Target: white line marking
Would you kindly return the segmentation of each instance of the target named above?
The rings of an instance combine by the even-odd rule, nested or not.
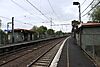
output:
[[[58,51],[51,64],[50,67],[57,67],[58,61],[59,61],[62,50],[65,43],[69,37],[67,37],[64,41],[60,47],[60,49]]]

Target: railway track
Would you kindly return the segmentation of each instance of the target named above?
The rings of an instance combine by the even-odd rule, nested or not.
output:
[[[29,50],[29,47],[28,49],[18,53],[12,54],[12,57],[11,55],[9,56],[4,57],[6,58],[0,59],[0,67],[23,67],[30,66],[30,65],[33,61],[34,60],[35,60],[41,56],[42,55],[46,54],[46,51],[47,53],[49,48],[49,50],[54,47],[54,45],[59,43],[63,40],[65,39],[63,38],[61,39],[53,40],[49,42],[45,43],[40,43],[43,45],[33,48],[32,46]],[[39,43],[39,45],[40,45],[40,44]],[[45,52],[45,53],[44,54],[44,52]],[[54,53],[55,53],[55,52],[54,51]],[[31,63],[30,64],[30,62],[31,62]]]
[[[35,51],[36,47],[37,49],[46,45],[44,42],[40,42],[40,43],[36,43],[36,44],[29,46],[24,47],[14,50],[0,54],[0,60],[1,60],[10,56],[12,56],[21,52],[29,50],[33,48]],[[38,45],[42,43],[43,44],[44,44],[44,45],[40,45]],[[37,46],[34,46],[35,45]]]
[[[49,67],[51,63],[51,62],[53,59],[56,53],[60,46],[62,42],[58,43],[58,45],[55,45],[46,51],[42,54],[36,59],[32,61],[29,65],[26,66],[29,67]]]
[[[16,52],[12,51],[8,53],[2,57],[0,57],[0,65],[5,65],[3,64],[9,63],[9,62],[21,57],[27,54],[40,48],[48,44],[45,43],[41,43],[43,44],[39,43],[40,45],[36,47],[32,46],[26,47],[26,49],[20,49],[22,50],[18,49],[20,51],[15,50],[15,51]],[[48,42],[49,45],[50,42]],[[37,45],[38,45],[38,44],[37,43]],[[10,54],[9,55],[9,53],[10,53]]]

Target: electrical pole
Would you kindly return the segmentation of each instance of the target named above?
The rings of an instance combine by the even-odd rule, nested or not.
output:
[[[51,26],[50,24],[52,30],[52,17],[50,23],[51,21]]]
[[[12,17],[12,43],[14,43],[14,17]]]

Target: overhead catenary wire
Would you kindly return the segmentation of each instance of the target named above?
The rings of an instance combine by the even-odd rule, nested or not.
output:
[[[58,20],[59,18],[53,8],[49,0],[47,0],[53,12],[57,18]]]
[[[82,11],[82,13],[81,14],[85,12],[92,4],[94,1],[94,0]]]
[[[12,20],[10,18],[2,16],[0,16],[2,18],[6,18],[4,19]]]
[[[42,11],[38,9],[35,5],[33,5],[30,1],[26,0],[27,2],[39,12],[47,19],[50,20],[43,12],[42,14]]]
[[[22,9],[27,12],[31,15],[34,16],[34,14],[30,12],[17,3],[13,0],[11,0],[14,4],[18,6]],[[39,17],[40,19],[45,20],[43,18]]]
[[[29,25],[33,25],[29,23],[25,23],[21,21],[18,20],[14,20],[17,22]],[[13,20],[9,18],[8,17],[0,16],[2,18],[8,19],[9,20]]]
[[[99,5],[100,1],[93,7],[86,13],[81,17],[84,17],[86,15],[96,7]]]
[[[82,4],[81,3],[81,7],[86,1],[87,0],[84,0]]]

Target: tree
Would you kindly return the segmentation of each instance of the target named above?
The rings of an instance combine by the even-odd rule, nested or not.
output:
[[[34,34],[37,35],[38,38],[44,38],[46,34],[47,30],[47,27],[43,26],[37,27],[38,26],[33,26],[31,30],[35,32]]]
[[[96,9],[94,9],[90,16],[91,17],[93,21],[97,21],[100,22],[100,6],[96,7]]]
[[[33,26],[32,29],[29,29],[34,32],[34,38],[35,40],[38,39],[38,32],[37,31],[38,27],[37,26]]]
[[[57,30],[56,35],[61,36],[59,35],[63,35],[63,32],[62,31],[58,31]]]
[[[48,29],[47,32],[48,35],[54,35],[55,33],[53,29]]]
[[[64,34],[62,31],[58,31],[55,33],[55,30],[51,29],[46,29],[48,28],[44,26],[36,27],[38,26],[33,26],[33,28],[31,30],[35,32],[35,35],[39,35],[36,37],[40,38],[44,38],[50,36],[50,37],[55,35],[56,33],[56,35],[60,36]]]
[[[45,34],[46,30],[47,32],[47,27],[43,26],[41,26],[36,30],[41,34]]]
[[[46,30],[47,32],[47,27],[43,26],[38,27],[41,29],[43,34],[45,34]]]
[[[37,26],[33,26],[31,30],[35,32],[37,32],[35,31],[39,28]]]
[[[90,15],[90,19],[91,17],[92,21],[95,21],[100,22],[100,5],[99,5],[94,9],[93,10],[91,14]],[[95,4],[96,5],[99,1],[100,0],[95,0],[93,5],[92,6],[93,8]]]
[[[38,33],[40,38],[44,38],[46,34],[47,29],[48,28],[44,26],[40,26],[37,30]]]

